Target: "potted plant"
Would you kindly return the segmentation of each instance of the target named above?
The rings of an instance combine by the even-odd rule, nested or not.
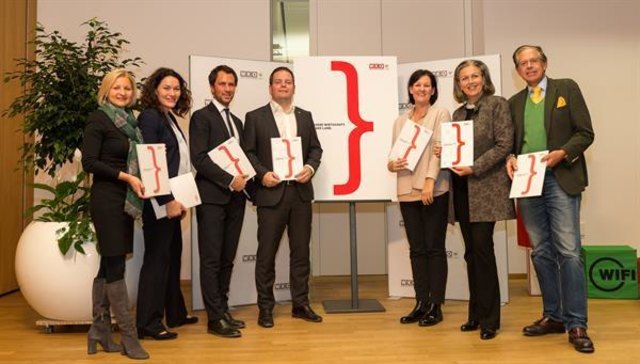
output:
[[[17,248],[16,257],[16,276],[24,297],[36,311],[47,318],[65,320],[82,320],[90,318],[91,282],[96,273],[99,261],[93,241],[95,240],[88,209],[89,181],[79,165],[79,148],[82,142],[83,130],[89,114],[98,108],[96,96],[102,77],[113,69],[139,67],[142,62],[139,57],[122,59],[123,48],[129,43],[120,33],[110,31],[106,23],[94,18],[81,25],[88,28],[82,43],[70,41],[57,31],[47,32],[41,24],[37,26],[34,42],[35,60],[24,58],[16,60],[20,70],[5,74],[4,82],[19,82],[25,89],[24,94],[14,100],[3,114],[11,117],[22,115],[24,119],[22,131],[28,138],[22,147],[22,167],[48,176],[52,181],[34,184],[34,189],[48,193],[26,213],[41,213],[24,231]],[[61,294],[57,289],[68,284],[76,294]],[[63,313],[45,308],[56,304],[68,312]],[[71,278],[80,280],[70,284]],[[62,176],[63,169],[68,176]]]

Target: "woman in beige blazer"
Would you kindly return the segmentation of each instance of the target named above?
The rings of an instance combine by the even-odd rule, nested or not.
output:
[[[484,340],[494,339],[500,326],[500,294],[494,248],[493,234],[496,221],[515,218],[513,202],[509,199],[510,180],[503,167],[505,159],[512,150],[513,140],[513,127],[508,102],[502,97],[494,96],[495,88],[492,84],[488,68],[483,62],[475,60],[466,60],[459,64],[454,73],[454,96],[457,102],[464,103],[453,114],[453,121],[473,120],[474,152],[473,167],[454,167],[452,176],[453,196],[456,220],[459,222],[465,245],[465,255],[470,293],[468,321],[461,326],[461,331],[473,331],[480,328],[480,338]]]
[[[433,132],[431,137],[413,172],[407,169],[407,159],[388,160],[388,170],[397,173],[397,182],[398,198],[406,232],[410,247],[410,255],[416,299],[416,305],[410,313],[399,320],[404,324],[419,322],[419,326],[432,326],[443,320],[441,306],[444,302],[448,268],[445,246],[445,240],[447,227],[449,199],[449,171],[440,169],[440,158],[434,154],[434,145],[439,144],[440,138],[440,124],[451,120],[449,111],[432,105],[438,99],[438,90],[435,76],[429,70],[417,70],[410,77],[407,88],[412,108],[395,121],[393,132],[393,140],[395,141],[406,123],[415,123],[425,127]]]

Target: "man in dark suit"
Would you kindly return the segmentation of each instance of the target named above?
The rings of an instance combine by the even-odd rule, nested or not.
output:
[[[190,146],[192,162],[197,172],[195,180],[203,203],[196,208],[198,223],[198,243],[200,258],[200,273],[202,294],[208,317],[208,332],[223,337],[241,337],[239,329],[245,327],[245,323],[232,317],[228,309],[228,295],[231,276],[244,216],[246,200],[243,191],[247,183],[246,176],[229,174],[211,160],[208,154],[214,148],[232,137],[236,138],[242,147],[244,143],[242,122],[229,111],[229,105],[234,96],[238,79],[235,71],[228,66],[222,65],[213,69],[209,76],[209,82],[213,96],[213,101],[203,108],[193,113],[190,123]]]
[[[517,72],[527,83],[527,87],[510,99],[510,106],[515,128],[514,154],[522,154],[546,150],[550,152],[542,159],[548,164],[541,196],[517,199],[518,211],[524,223],[533,248],[532,260],[537,273],[543,300],[543,317],[530,325],[523,328],[524,336],[537,336],[568,331],[569,341],[578,352],[594,353],[594,345],[587,333],[587,302],[583,263],[581,259],[580,220],[581,193],[588,184],[584,151],[592,144],[594,137],[590,115],[578,85],[572,79],[551,79],[546,76],[547,58],[540,46],[523,45],[516,49],[513,58]],[[517,166],[515,155],[511,155],[507,161],[507,171],[512,178]]]
[[[275,277],[275,258],[285,226],[288,230],[290,253],[290,286],[292,298],[292,316],[313,322],[322,322],[322,317],[316,314],[309,305],[308,292],[308,281],[310,273],[310,241],[312,214],[313,187],[310,181],[320,164],[322,150],[315,128],[311,113],[293,105],[293,97],[295,90],[294,76],[291,70],[285,67],[278,67],[270,74],[269,89],[272,99],[269,104],[246,114],[245,135],[247,155],[257,173],[256,180],[258,185],[256,195],[258,222],[258,245],[255,275],[258,298],[259,315],[258,324],[263,327],[270,328],[274,325],[272,312],[275,304],[273,289]],[[295,181],[283,181],[273,170],[271,138],[292,138],[297,136],[301,137],[303,170],[296,175]]]

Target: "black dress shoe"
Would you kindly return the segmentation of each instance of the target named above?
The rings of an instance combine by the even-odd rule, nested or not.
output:
[[[485,328],[481,328],[480,331],[480,338],[483,340],[489,340],[495,338],[497,334],[497,331],[493,329]]]
[[[178,322],[167,322],[167,327],[172,328],[179,327],[184,325],[193,324],[197,323],[199,321],[198,317],[194,316],[184,316],[186,317],[182,320]]]
[[[271,328],[275,325],[274,324],[273,316],[271,311],[263,311],[261,310],[259,314],[258,321],[258,325],[264,328]]]
[[[579,327],[570,330],[568,336],[569,341],[574,347],[576,351],[583,353],[593,353],[595,350],[593,343],[587,334],[586,329]]]
[[[474,331],[478,329],[479,327],[479,322],[475,320],[470,320],[468,321],[462,325],[461,324],[460,330],[464,332],[470,331]]]
[[[400,318],[400,323],[405,324],[415,323],[421,319],[429,310],[430,306],[427,302],[423,301],[417,301],[412,311],[407,315]]]
[[[300,318],[306,321],[312,322],[316,322],[318,323],[323,321],[322,317],[316,314],[308,304],[292,308],[292,317],[296,318]]]
[[[208,321],[208,332],[211,334],[223,337],[230,338],[234,338],[241,337],[241,332],[227,323],[225,319],[218,319],[220,320]]]
[[[224,313],[224,319],[232,326],[237,329],[241,329],[246,327],[245,322],[241,320],[237,320],[233,318],[231,314],[228,311]]]
[[[430,310],[426,313],[424,317],[419,320],[419,326],[432,326],[437,324],[443,320],[443,315],[441,309],[441,305],[437,304],[430,304]]]
[[[536,321],[531,325],[527,326],[523,328],[523,334],[526,336],[540,336],[548,334],[556,333],[560,334],[565,332],[564,326],[562,322],[556,321],[546,316]]]
[[[138,328],[138,337],[139,339],[143,339],[146,337],[150,337],[156,340],[167,340],[176,339],[178,335],[177,333],[166,331],[168,330],[163,330],[155,332],[142,328]]]

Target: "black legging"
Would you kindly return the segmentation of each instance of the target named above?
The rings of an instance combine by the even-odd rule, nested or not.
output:
[[[100,263],[100,267],[98,272],[96,278],[105,278],[107,283],[112,283],[124,279],[126,259],[126,255],[119,255],[117,256],[108,256],[110,257],[101,256]]]

